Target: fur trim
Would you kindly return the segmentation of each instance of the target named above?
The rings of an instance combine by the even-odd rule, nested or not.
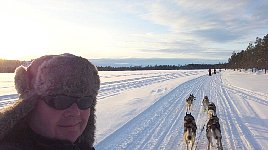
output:
[[[11,131],[16,124],[21,120],[28,115],[29,112],[33,109],[36,102],[37,97],[36,96],[32,96],[29,100],[24,100],[20,99],[13,104],[14,105],[9,105],[9,106],[3,109],[1,109],[0,114],[0,140],[2,140],[7,133]]]
[[[25,94],[29,92],[30,88],[30,83],[26,68],[23,66],[19,66],[21,67],[16,68],[15,72],[15,76],[14,78],[16,85],[15,83],[15,87],[18,93],[23,94],[23,93]]]

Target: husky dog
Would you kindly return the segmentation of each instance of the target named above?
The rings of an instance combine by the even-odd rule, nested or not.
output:
[[[193,94],[189,94],[191,95],[186,99],[186,110],[187,112],[191,110],[192,110],[193,99],[194,101],[196,97],[193,96]]]
[[[214,103],[212,102],[211,101],[208,105],[208,109],[207,114],[208,114],[208,118],[211,118],[213,116],[211,115],[216,115],[216,107]]]
[[[186,116],[184,118],[184,140],[186,144],[187,148],[187,150],[191,149],[192,150],[195,142],[196,132],[197,128],[196,123],[194,118],[191,114],[190,112],[189,115],[186,111]]]
[[[208,96],[204,96],[204,99],[202,100],[202,104],[204,112],[206,112],[208,108],[209,102]]]
[[[208,144],[207,149],[210,150],[210,147],[213,145],[212,138],[216,140],[216,142],[218,150],[222,150],[222,145],[221,141],[222,137],[221,132],[219,121],[219,119],[216,115],[212,115],[212,116],[209,120],[206,127],[206,135],[208,140]]]

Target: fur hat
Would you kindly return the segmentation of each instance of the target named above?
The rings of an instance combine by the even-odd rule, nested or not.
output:
[[[34,60],[27,68],[22,66],[18,67],[15,72],[15,87],[19,95],[19,100],[13,105],[3,109],[0,112],[0,140],[2,140],[8,132],[12,131],[16,127],[15,125],[23,123],[24,118],[28,115],[35,106],[37,100],[38,100],[37,96],[53,95],[58,94],[62,94],[70,96],[80,97],[92,95],[95,98],[93,106],[90,112],[90,116],[86,128],[82,134],[78,139],[79,142],[85,142],[90,144],[90,146],[93,146],[95,133],[95,112],[96,98],[98,91],[100,87],[100,81],[97,68],[91,63],[87,59],[70,54],[63,54],[61,55],[51,55],[43,56]]]

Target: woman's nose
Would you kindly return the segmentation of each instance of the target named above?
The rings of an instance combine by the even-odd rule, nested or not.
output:
[[[70,107],[66,109],[66,114],[65,112],[66,116],[79,116],[80,114],[80,110],[77,105],[76,103],[73,103]]]

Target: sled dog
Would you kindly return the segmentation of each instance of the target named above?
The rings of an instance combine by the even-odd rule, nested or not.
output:
[[[208,109],[209,101],[208,96],[204,96],[204,99],[202,101],[203,110],[205,113]]]
[[[194,101],[196,97],[193,96],[193,94],[189,94],[191,95],[186,99],[186,110],[187,112],[192,110],[193,99]]]
[[[222,150],[222,145],[221,141],[222,137],[221,132],[219,121],[219,118],[215,115],[213,115],[209,120],[206,127],[206,134],[208,141],[207,150],[210,150],[211,146],[213,146],[213,144],[212,140],[215,140],[216,142],[217,148],[218,150]]]
[[[186,111],[186,116],[184,118],[184,135],[183,135],[185,143],[186,143],[187,150],[193,149],[195,142],[196,132],[197,128],[196,123],[194,118],[191,114],[190,112],[189,115]]]
[[[207,112],[209,120],[212,116],[212,115],[216,115],[216,107],[214,103],[212,102],[211,101],[208,105],[208,111]]]

